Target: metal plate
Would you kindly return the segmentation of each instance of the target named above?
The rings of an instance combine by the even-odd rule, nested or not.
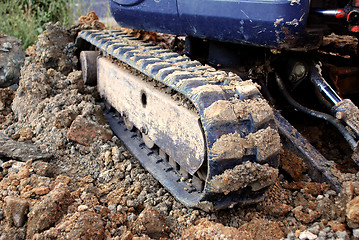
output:
[[[180,106],[166,94],[155,88],[149,83],[147,83],[139,77],[120,67],[118,65],[103,57],[98,59],[98,89],[101,95],[119,112],[126,115],[127,119],[143,132],[160,148],[164,151],[189,173],[194,174],[200,167],[204,160],[206,151],[205,142],[202,129],[199,123],[199,116],[195,113],[182,106]]]

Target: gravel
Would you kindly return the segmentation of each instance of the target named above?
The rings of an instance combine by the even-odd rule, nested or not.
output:
[[[88,239],[131,239],[138,237],[173,239],[234,239],[239,236],[243,239],[346,239],[359,236],[359,217],[356,202],[359,191],[359,174],[345,173],[339,175],[345,189],[339,195],[327,185],[306,181],[306,172],[297,178],[305,180],[291,181],[283,174],[270,189],[269,194],[260,202],[209,213],[200,210],[186,208],[180,203],[149,174],[111,133],[102,115],[101,102],[95,88],[84,86],[81,80],[81,72],[76,68],[73,42],[76,31],[102,26],[92,21],[65,29],[59,24],[49,24],[36,45],[27,49],[28,55],[22,70],[18,89],[13,93],[14,97],[10,104],[5,104],[6,111],[0,111],[0,133],[6,135],[6,144],[14,143],[14,147],[19,148],[30,145],[40,153],[46,155],[47,159],[31,159],[31,155],[18,158],[6,151],[0,161],[0,239],[74,239],[84,236]],[[21,220],[14,223],[13,216],[21,216]],[[56,51],[48,50],[55,45],[61,49]],[[88,131],[90,137],[84,137],[83,131]],[[21,209],[20,215],[15,214],[15,209]],[[78,124],[79,128],[73,128],[74,124]],[[50,60],[50,56],[59,58]]]

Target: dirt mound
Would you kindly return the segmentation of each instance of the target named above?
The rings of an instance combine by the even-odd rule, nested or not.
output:
[[[84,86],[81,80],[81,72],[76,67],[77,59],[74,46],[75,33],[82,29],[96,28],[100,25],[85,21],[79,25],[66,29],[59,24],[49,24],[36,45],[28,50],[29,55],[26,59],[17,91],[3,90],[0,94],[0,127],[2,134],[0,150],[0,239],[181,239],[278,239],[285,236],[289,239],[330,238],[347,238],[358,233],[358,213],[359,175],[343,174],[341,178],[345,188],[339,196],[326,185],[310,182],[305,174],[305,167],[301,168],[302,176],[294,175],[297,181],[289,182],[285,174],[280,172],[278,179],[268,179],[275,182],[266,198],[258,204],[239,206],[213,213],[207,213],[199,210],[186,208],[176,200],[147,172],[140,165],[112,134],[102,116],[101,103],[95,88]],[[32,148],[41,158],[31,158],[30,154],[26,155]],[[257,167],[252,164],[248,169]],[[304,164],[300,162],[291,166]],[[263,172],[267,169],[258,169]]]

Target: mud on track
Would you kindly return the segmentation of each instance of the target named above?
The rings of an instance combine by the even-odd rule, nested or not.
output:
[[[259,239],[302,238],[315,236],[319,239],[346,239],[359,231],[358,209],[359,174],[343,173],[333,169],[343,182],[344,190],[339,196],[328,185],[311,182],[306,173],[307,169],[302,162],[288,154],[282,154],[282,167],[279,171],[279,179],[269,179],[275,182],[266,198],[259,203],[245,206],[239,206],[213,213],[208,213],[198,210],[186,208],[174,199],[150,174],[146,172],[112,134],[102,116],[101,103],[95,88],[83,85],[74,52],[74,39],[77,32],[82,29],[89,29],[103,26],[95,21],[88,21],[67,29],[62,28],[60,24],[49,25],[36,44],[27,50],[28,56],[22,69],[19,87],[15,92],[8,89],[0,89],[0,117],[1,141],[12,145],[14,151],[26,152],[28,143],[46,156],[41,159],[32,159],[28,156],[11,154],[0,145],[1,172],[0,179],[0,239],[98,239],[237,239]],[[295,166],[301,166],[295,176],[290,170]],[[17,144],[22,144],[20,150]]]

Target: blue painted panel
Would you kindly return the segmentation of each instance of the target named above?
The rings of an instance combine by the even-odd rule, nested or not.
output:
[[[175,0],[155,0],[133,1],[131,2],[135,5],[119,4],[125,1],[110,0],[110,8],[113,16],[117,22],[120,26],[125,27],[150,31],[166,33],[170,33],[180,35],[184,35],[178,15],[177,9],[177,5]]]
[[[309,0],[290,1],[286,0],[198,0],[194,1],[182,0],[177,0],[180,17],[184,30],[188,35],[222,41],[240,43],[277,47],[284,44],[293,44],[298,37],[302,34],[307,18],[309,10]]]
[[[210,39],[220,41],[280,48],[286,48],[296,46],[298,42],[303,41],[302,37],[309,12],[309,6],[310,0],[149,0],[137,1],[137,4],[131,6],[118,4],[119,0],[111,0],[110,5],[112,13],[115,19],[121,26],[153,31]]]

